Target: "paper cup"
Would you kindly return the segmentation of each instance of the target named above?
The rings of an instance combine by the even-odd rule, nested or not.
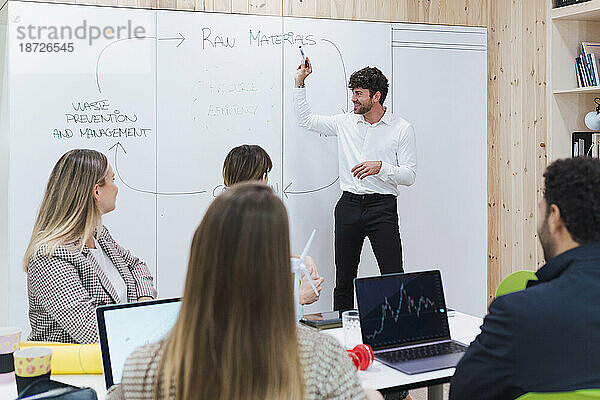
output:
[[[19,346],[21,334],[21,329],[17,327],[0,327],[0,354],[9,354],[19,350]]]
[[[21,334],[21,329],[17,327],[0,327],[0,384],[14,382],[14,364],[13,353],[19,349],[20,338]]]
[[[52,349],[41,347],[34,347],[20,350],[14,353],[14,363],[17,387],[18,392],[19,394],[28,386],[35,381],[40,379],[49,380],[51,373],[51,363]]]

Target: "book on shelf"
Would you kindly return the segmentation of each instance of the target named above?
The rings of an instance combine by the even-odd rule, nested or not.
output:
[[[577,77],[579,87],[586,87],[587,85],[583,71],[582,60],[580,56],[575,58],[575,63]]]
[[[581,54],[575,59],[575,67],[578,85],[580,87],[600,86],[600,62],[599,58],[600,54],[600,43],[596,42],[581,42],[580,49]]]
[[[572,157],[582,157],[584,156],[596,158],[600,158],[600,132],[572,132]]]
[[[578,87],[585,87],[585,84],[583,80],[583,76],[581,72],[581,57],[577,57],[576,56],[574,65],[575,65],[576,74],[578,85]]]
[[[554,0],[554,8],[557,8],[566,6],[574,4],[586,2],[591,0]]]

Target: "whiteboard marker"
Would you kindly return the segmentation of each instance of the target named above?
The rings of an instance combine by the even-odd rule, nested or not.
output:
[[[302,46],[299,46],[299,49],[302,57],[305,63],[305,67],[309,68],[309,63],[302,48]]]

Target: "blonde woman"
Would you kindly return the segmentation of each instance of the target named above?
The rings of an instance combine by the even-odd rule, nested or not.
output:
[[[24,259],[24,268],[27,273],[30,324],[32,330],[28,340],[74,343],[90,343],[98,341],[95,308],[101,305],[151,299],[156,296],[152,277],[146,265],[136,257],[116,243],[102,223],[102,215],[114,210],[118,189],[114,182],[114,174],[105,155],[94,150],[78,149],[67,152],[59,159],[51,173]]]
[[[272,168],[272,162],[270,157],[266,151],[259,145],[249,145],[245,144],[233,148],[227,155],[224,161],[222,173],[225,186],[228,187],[238,183],[249,181],[259,181],[264,183],[268,183],[268,175]],[[308,256],[305,260],[305,264],[317,289],[317,293],[315,293],[307,278],[303,275],[300,282],[299,293],[299,300],[301,305],[309,305],[319,300],[324,278],[319,275],[316,265],[312,257]]]
[[[288,220],[284,205],[268,186],[258,183],[244,183],[232,187],[216,198],[207,211],[193,238],[180,314],[172,331],[160,342],[138,348],[126,361],[121,384],[110,389],[107,400],[135,399],[142,400],[189,400],[204,399],[219,400],[242,399],[246,400],[365,399],[366,393],[361,389],[354,367],[345,351],[334,339],[309,328],[296,326],[293,301]],[[370,391],[369,397],[383,399],[378,392]]]

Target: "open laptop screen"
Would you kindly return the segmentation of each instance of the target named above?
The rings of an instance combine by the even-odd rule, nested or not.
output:
[[[422,272],[399,274],[392,274],[369,278],[359,278],[355,280],[356,292],[361,323],[363,342],[369,345],[375,350],[450,338],[449,330],[440,272],[436,270]]]
[[[180,298],[173,298],[143,302],[103,306],[96,309],[105,380],[107,388],[120,383],[125,361],[130,354],[139,346],[160,341],[173,327],[177,319],[181,303]]]

